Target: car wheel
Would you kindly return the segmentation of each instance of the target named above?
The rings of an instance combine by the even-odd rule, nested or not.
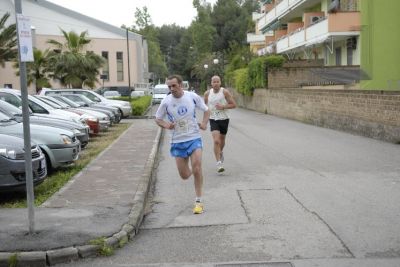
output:
[[[124,118],[123,117],[123,113],[121,109],[118,110],[118,111],[120,115],[120,119]]]
[[[49,175],[52,171],[53,170],[51,162],[49,157],[47,153],[43,148],[42,151],[45,157],[46,163],[47,172]]]

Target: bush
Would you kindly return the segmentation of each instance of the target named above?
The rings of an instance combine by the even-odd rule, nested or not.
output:
[[[267,77],[265,59],[264,57],[261,57],[254,59],[250,62],[248,66],[249,86],[254,89],[255,88],[265,88],[267,84]]]
[[[152,96],[148,95],[150,96],[144,96],[137,98],[131,100],[132,111],[132,115],[137,116],[143,115],[151,104],[152,98]]]
[[[248,67],[242,68],[228,73],[229,81],[233,81],[234,88],[240,93],[244,95],[252,95],[255,88],[267,88],[268,83],[268,79],[267,74],[269,68],[278,68],[282,66],[285,61],[285,57],[278,55],[269,55],[255,58],[249,62]]]
[[[129,99],[129,97],[123,97],[113,98],[116,100],[120,100],[129,102],[130,101],[132,108],[132,115],[135,116],[139,116],[144,115],[144,114],[147,109],[151,104],[152,97],[151,95],[147,95],[147,96],[138,97]]]
[[[252,89],[250,86],[248,71],[248,68],[242,68],[234,71],[234,81],[235,89],[240,93],[244,95],[251,95],[252,93]]]

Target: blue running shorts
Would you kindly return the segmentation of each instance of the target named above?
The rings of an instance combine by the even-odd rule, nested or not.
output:
[[[171,156],[176,157],[186,158],[190,156],[193,152],[194,151],[199,148],[202,149],[202,147],[203,147],[201,138],[197,138],[197,139],[179,143],[172,143],[171,146],[170,152]]]

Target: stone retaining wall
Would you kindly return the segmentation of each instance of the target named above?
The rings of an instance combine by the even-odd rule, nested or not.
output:
[[[395,143],[400,143],[400,91],[380,91],[358,90],[288,89],[255,89],[253,96],[243,96],[232,90],[238,106],[265,113],[333,129],[340,130],[372,138]]]

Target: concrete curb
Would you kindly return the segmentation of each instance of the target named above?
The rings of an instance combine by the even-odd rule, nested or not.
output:
[[[61,263],[65,263],[77,260],[81,258],[95,257],[101,254],[101,250],[106,247],[115,249],[122,247],[129,241],[133,239],[138,232],[144,216],[144,211],[148,195],[152,182],[153,168],[158,151],[162,133],[162,129],[159,127],[156,137],[153,142],[153,146],[150,154],[146,162],[140,183],[135,194],[130,212],[127,219],[127,223],[122,226],[120,231],[108,237],[103,240],[103,245],[93,244],[89,242],[85,245],[67,247],[44,251],[32,251],[0,252],[0,267],[7,266],[26,266],[41,267],[50,266]],[[141,116],[140,117],[148,118],[151,116]]]

